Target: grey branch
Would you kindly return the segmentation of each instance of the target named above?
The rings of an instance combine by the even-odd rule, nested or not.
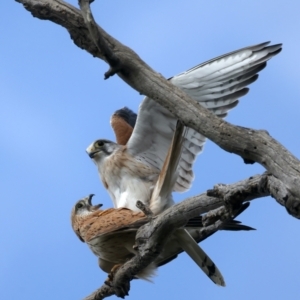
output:
[[[209,236],[205,231],[212,234],[214,230],[220,229],[228,216],[228,207],[232,209],[231,214],[239,203],[270,195],[283,205],[292,216],[300,218],[300,161],[264,130],[255,130],[238,126],[234,126],[217,117],[201,106],[142,61],[136,53],[113,38],[95,23],[86,0],[84,0],[82,12],[71,5],[59,0],[16,0],[24,5],[25,9],[29,10],[33,16],[45,20],[49,20],[66,28],[75,44],[86,51],[110,64],[110,69],[105,77],[111,76],[115,73],[134,89],[147,96],[166,108],[185,124],[207,137],[226,151],[237,154],[243,158],[245,162],[258,162],[269,172],[260,176],[256,176],[232,185],[218,185],[206,193],[186,200],[179,204],[169,209],[148,223],[139,230],[136,240],[140,255],[125,264],[117,273],[114,280],[114,289],[105,286],[86,299],[101,299],[113,293],[120,295],[129,287],[129,282],[138,271],[150,263],[159,252],[164,243],[164,236],[176,228],[182,226],[191,218],[203,213],[210,212],[202,219],[209,224],[204,231],[204,235]],[[215,211],[222,207],[224,214],[221,210]]]
[[[89,31],[91,37],[94,43],[97,47],[103,54],[106,60],[110,64],[110,68],[105,74],[105,80],[117,73],[122,71],[121,61],[118,56],[114,54],[109,43],[105,38],[105,33],[97,25],[94,19],[91,11],[90,6],[89,0],[79,0],[79,3],[85,23]]]

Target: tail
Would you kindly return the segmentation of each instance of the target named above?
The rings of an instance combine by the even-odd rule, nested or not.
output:
[[[179,229],[174,232],[178,242],[182,248],[194,261],[212,281],[216,284],[220,286],[225,286],[225,282],[223,277],[221,273],[217,267],[214,263],[209,257],[200,247],[195,241],[191,235],[184,229]]]
[[[250,206],[250,202],[247,202],[243,203],[232,212],[232,219],[225,222],[224,222],[223,226],[219,230],[237,231],[246,230],[244,231],[256,230],[255,228],[242,224],[241,222],[237,220],[232,220],[234,219]],[[214,218],[209,224],[206,219],[206,225],[203,224],[203,217],[204,219],[206,215],[202,216],[195,217],[191,219],[186,223],[185,227],[194,228],[202,228],[211,224],[215,222],[218,219]]]
[[[156,274],[157,266],[153,263],[152,263],[149,265],[144,269],[136,275],[136,277],[147,281],[152,283],[154,282],[150,279],[155,276],[156,276]]]

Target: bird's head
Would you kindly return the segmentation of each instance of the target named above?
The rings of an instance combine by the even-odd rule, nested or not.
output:
[[[71,224],[74,231],[81,241],[83,241],[82,237],[80,235],[79,229],[81,224],[85,217],[94,212],[98,210],[103,205],[101,204],[93,205],[92,203],[92,199],[94,195],[95,194],[91,194],[88,196],[83,198],[76,202],[76,203],[72,209],[71,214]]]
[[[86,151],[90,158],[97,164],[97,163],[102,161],[102,159],[108,156],[113,153],[114,150],[119,147],[119,145],[111,141],[103,139],[100,139],[95,141],[87,147]]]
[[[81,199],[77,202],[73,208],[72,212],[72,216],[74,212],[74,215],[83,216],[91,213],[99,209],[103,204],[92,205],[92,199],[94,195],[95,194],[90,194],[90,195]]]

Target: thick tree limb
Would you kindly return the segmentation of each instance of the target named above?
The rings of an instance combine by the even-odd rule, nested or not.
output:
[[[112,75],[115,71],[129,85],[141,93],[150,97],[169,110],[186,125],[206,136],[225,150],[240,156],[247,162],[258,162],[279,180],[288,192],[288,198],[282,199],[289,213],[295,217],[300,218],[300,161],[266,132],[261,130],[255,130],[233,125],[217,117],[204,108],[200,106],[182,91],[153,70],[139,58],[137,54],[107,34],[104,30],[94,23],[92,19],[87,21],[94,26],[92,32],[97,28],[99,33],[92,39],[80,11],[71,5],[59,0],[15,0],[21,3],[37,18],[50,20],[61,25],[67,29],[76,45],[94,55],[110,63],[111,67],[107,75]],[[111,56],[116,64],[112,63]],[[94,42],[97,41],[97,47]]]

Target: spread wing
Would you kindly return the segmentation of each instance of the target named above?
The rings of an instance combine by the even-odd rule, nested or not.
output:
[[[268,42],[235,51],[216,58],[195,67],[170,79],[173,84],[179,87],[199,103],[221,118],[225,117],[230,109],[236,106],[240,97],[245,95],[248,91],[247,86],[255,81],[258,77],[258,72],[265,68],[267,61],[281,51],[281,44],[268,46]],[[177,121],[169,111],[146,96],[139,108],[136,124],[127,145],[128,149],[132,155],[154,167],[161,170],[164,163]],[[189,128],[186,133],[181,157],[178,168],[179,174],[178,178],[174,187],[174,191],[185,191],[190,188],[194,177],[192,169],[197,155],[202,151],[206,138],[192,129]]]

